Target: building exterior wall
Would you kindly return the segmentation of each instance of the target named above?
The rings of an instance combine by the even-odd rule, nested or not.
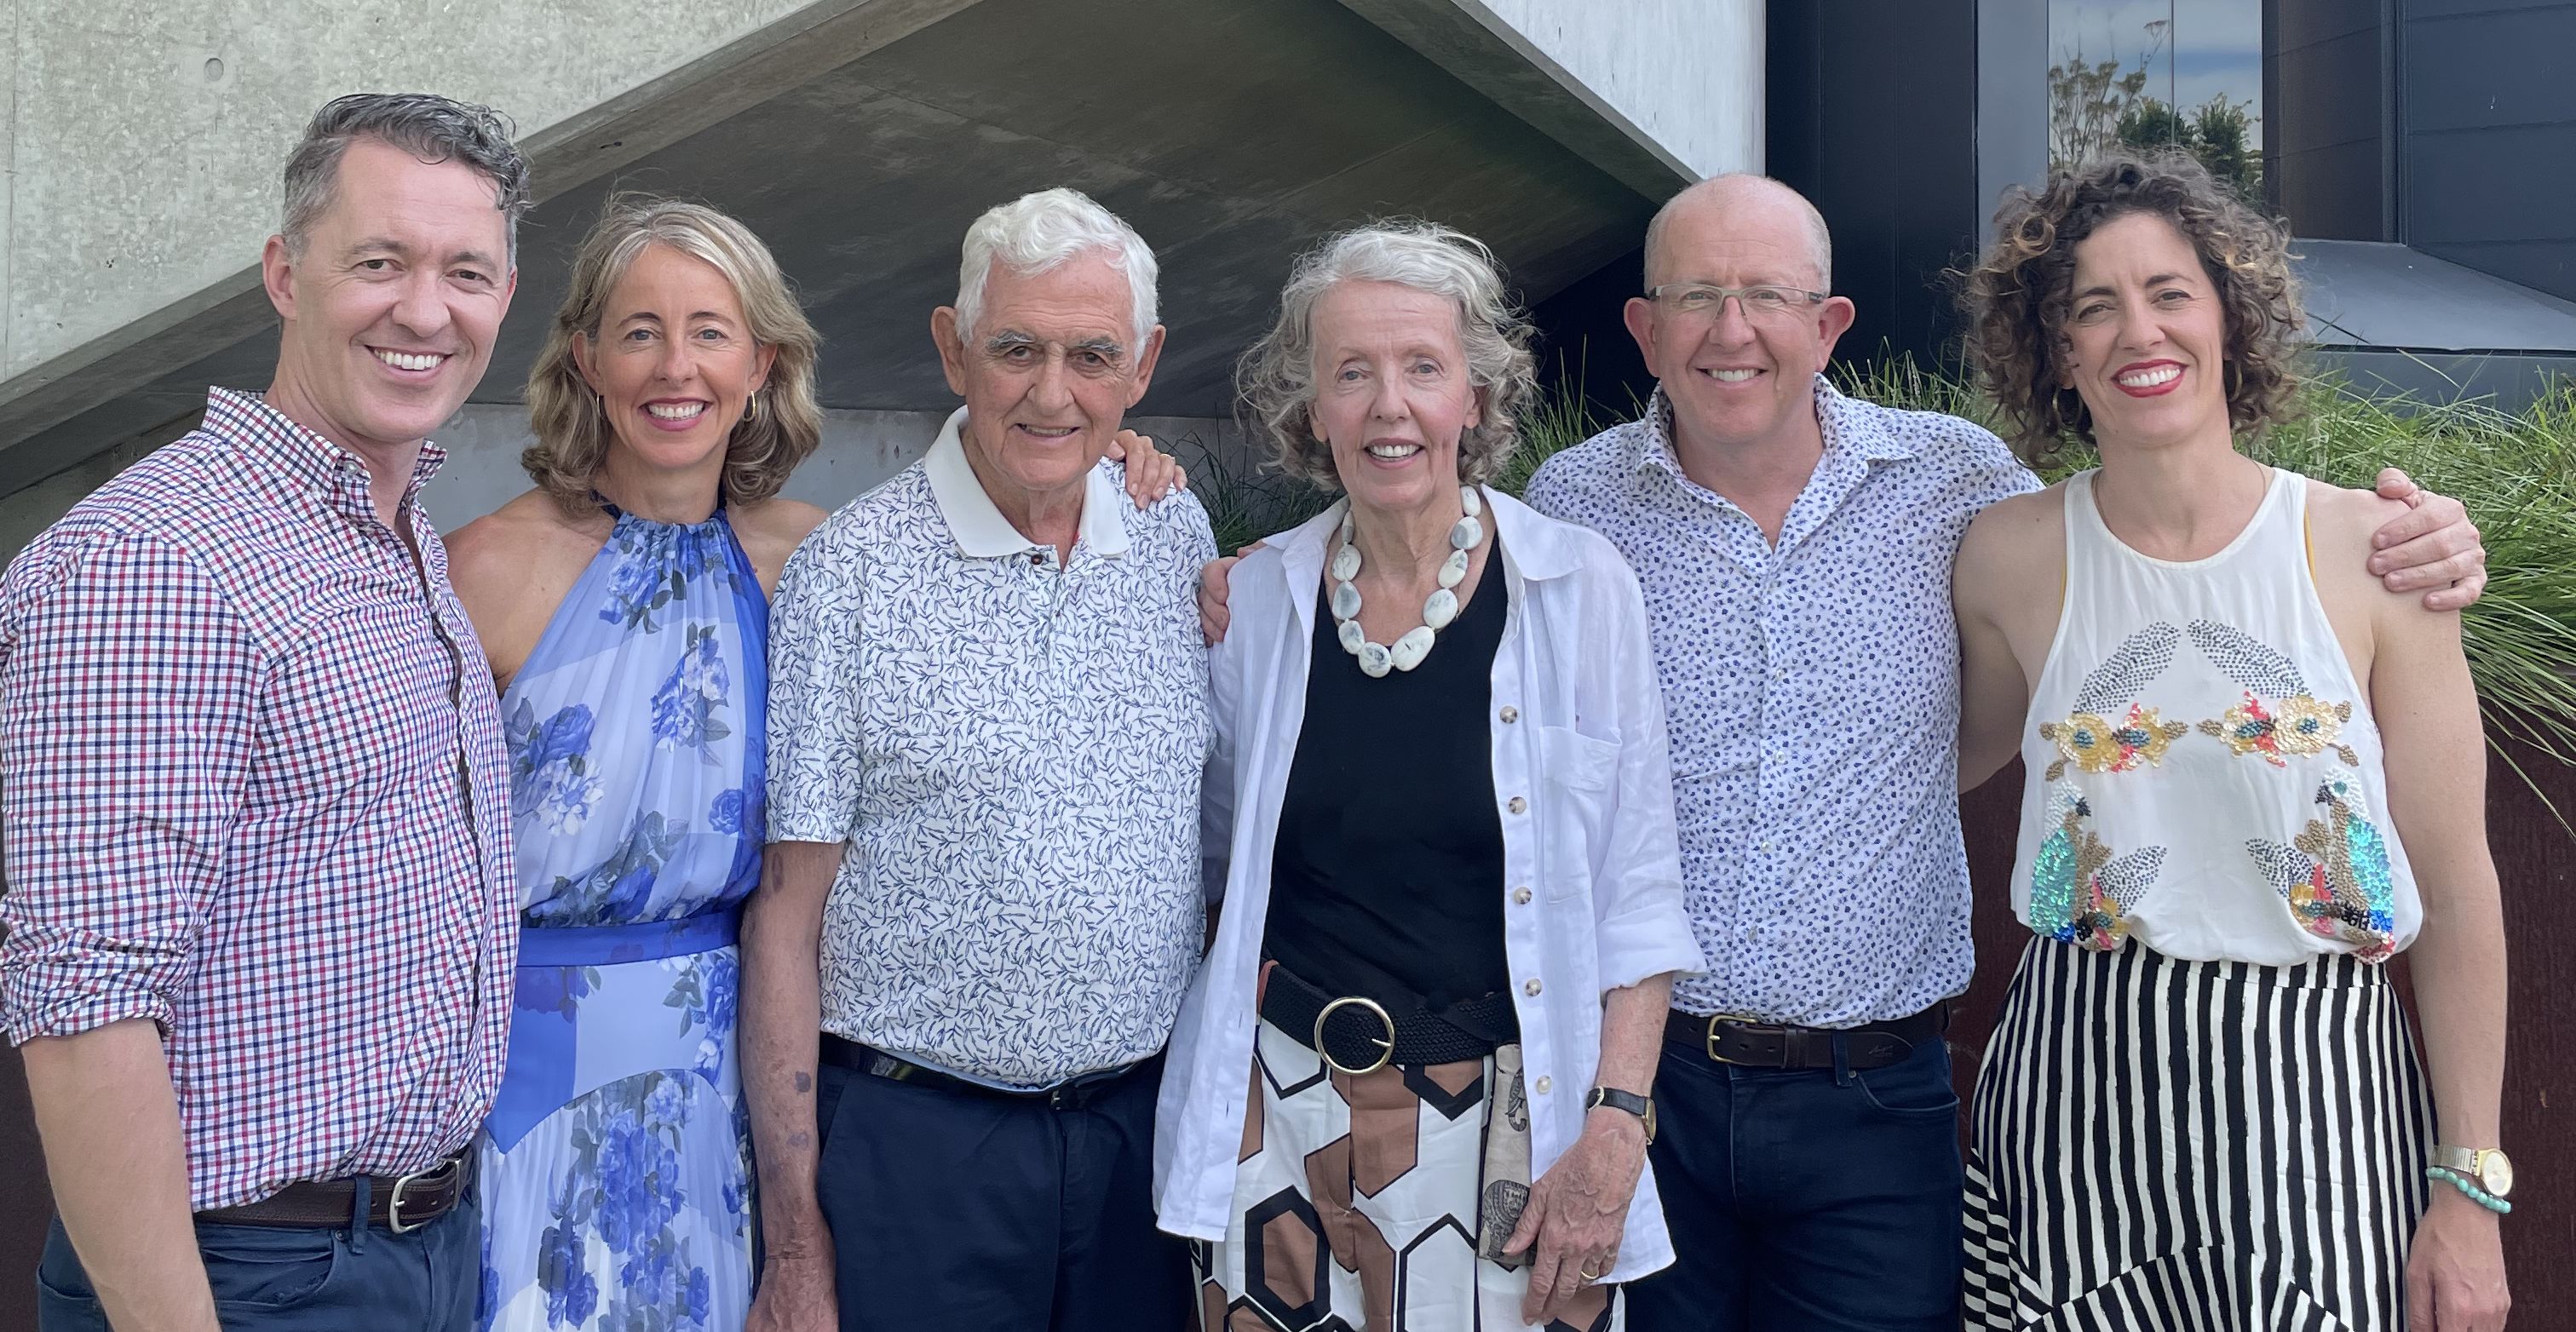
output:
[[[2433,255],[2567,299],[2576,299],[2576,79],[2568,78],[2571,53],[2576,53],[2576,4],[2561,0],[2405,0],[2398,35],[2402,241]]]
[[[469,404],[434,436],[449,454],[447,464],[423,491],[422,504],[437,530],[450,532],[529,488],[530,482],[517,461],[530,440],[525,408],[510,404]],[[792,476],[783,494],[833,510],[888,478],[926,452],[945,420],[946,412],[826,410],[821,446]],[[4,564],[77,502],[150,449],[137,447],[98,455],[69,470],[0,499],[0,564]],[[1205,418],[1130,418],[1127,425],[1152,437],[1160,448],[1174,453],[1195,476],[1206,476],[1210,453],[1216,453],[1219,466],[1237,474],[1257,464],[1237,423]]]
[[[11,42],[0,65],[0,108],[0,287],[8,298],[0,377],[3,381],[246,270],[277,223],[279,168],[313,110],[333,95],[359,89],[427,89],[491,105],[511,115],[522,134],[540,130],[804,7],[806,0],[625,0],[611,11],[577,0],[445,0],[434,8],[303,0],[84,0],[81,4],[0,0],[0,34]]]
[[[1697,176],[1760,167],[1764,156],[1763,49],[1765,0],[1449,0],[1464,9],[1482,9],[1510,27]]]

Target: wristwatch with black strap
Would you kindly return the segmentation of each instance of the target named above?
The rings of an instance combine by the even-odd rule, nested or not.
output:
[[[2430,1163],[2438,1168],[2452,1171],[2470,1180],[2495,1198],[2504,1199],[2510,1194],[2514,1181],[2513,1165],[2501,1149],[2478,1149],[2436,1145],[2430,1153]]]
[[[1585,1099],[1585,1111],[1604,1106],[1636,1116],[1643,1123],[1648,1144],[1652,1143],[1656,1135],[1657,1123],[1655,1106],[1652,1097],[1614,1088],[1594,1087]]]

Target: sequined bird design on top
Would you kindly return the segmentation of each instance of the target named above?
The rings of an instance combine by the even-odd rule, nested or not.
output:
[[[2155,882],[2167,850],[2161,846],[2149,846],[2114,856],[2089,826],[2092,811],[2085,797],[2062,784],[2051,791],[2051,815],[2059,824],[2043,842],[2033,862],[2031,892],[2032,929],[2056,940],[2103,952],[2118,948],[2126,936],[2129,912]]]
[[[2381,963],[2394,953],[2393,887],[2388,844],[2372,820],[2367,795],[2357,773],[2339,766],[2326,772],[2313,797],[2321,812],[2287,846],[2260,838],[2247,841],[2248,852],[2289,905],[2302,926],[2317,936],[2354,946],[2358,960]]]
[[[2196,618],[2187,628],[2193,642],[2219,671],[2244,690],[2244,701],[2219,718],[2200,721],[2199,730],[2225,742],[2236,755],[2255,755],[2276,767],[2286,766],[2287,758],[2332,752],[2347,765],[2359,766],[2359,755],[2340,739],[2343,725],[2349,722],[2355,709],[2349,700],[2328,704],[2311,695],[2298,668],[2280,654],[2232,626]]]
[[[2127,914],[2153,884],[2165,858],[2165,847],[2150,846],[2115,855],[2093,830],[2091,802],[2067,779],[2069,767],[2088,774],[2115,774],[2161,763],[2171,743],[2189,733],[2187,724],[2164,722],[2155,709],[2135,703],[2135,697],[2171,664],[2182,636],[2171,624],[2157,622],[2132,635],[2081,683],[2069,718],[2039,725],[2040,738],[2056,747],[2059,756],[2045,770],[2053,828],[2037,851],[2031,871],[2030,916],[2034,932],[2103,952],[2119,947],[2127,932]]]
[[[2060,781],[2069,765],[2088,773],[2127,772],[2141,765],[2159,764],[2173,741],[2189,733],[2187,724],[2163,721],[2155,710],[2130,701],[2172,662],[2181,635],[2170,624],[2157,622],[2131,636],[2112,656],[2086,678],[2074,701],[2074,712],[2062,721],[2043,722],[2037,730],[2042,740],[2053,744],[2060,754],[2045,771],[2045,781]],[[2116,723],[2108,717],[2126,701],[2126,711]]]

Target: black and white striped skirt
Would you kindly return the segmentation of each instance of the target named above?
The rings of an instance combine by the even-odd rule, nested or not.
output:
[[[2382,968],[2336,954],[2290,968],[2175,960],[2133,942],[2107,954],[2043,939],[2026,946],[1977,1081],[1967,1181],[1965,1298],[1969,1327],[2267,1332],[2277,1329],[2397,1329],[2403,1322],[2402,1278],[2407,1247],[2428,1198],[2423,1170],[2431,1132],[2421,1073],[2396,992]]]

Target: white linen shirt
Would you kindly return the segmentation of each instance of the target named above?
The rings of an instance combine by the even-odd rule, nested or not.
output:
[[[1162,1048],[1204,940],[1195,816],[1211,734],[1194,588],[1215,547],[1203,509],[1184,492],[1133,513],[1110,463],[1092,470],[1070,560],[1018,533],[981,488],[959,441],[960,410],[923,460],[832,515],[790,557],[772,615],[768,838],[847,845],[823,914],[820,1023],[825,1031],[988,1084],[1030,1088],[1150,1057]]]
[[[1542,1174],[1580,1137],[1600,1048],[1603,995],[1669,971],[1695,972],[1703,963],[1684,915],[1662,702],[1636,578],[1606,540],[1487,490],[1505,586],[1510,606],[1492,669],[1492,754],[1504,845],[1504,937],[1532,1112],[1532,1169]],[[1278,820],[1304,716],[1315,610],[1327,544],[1343,513],[1339,505],[1243,559],[1230,573],[1231,630],[1211,661],[1217,744],[1204,780],[1202,848],[1210,897],[1224,900],[1215,946],[1181,1007],[1161,1088],[1155,1161],[1156,1206],[1163,1230],[1210,1241],[1224,1236],[1243,1129],[1257,1015],[1255,993]],[[1625,1282],[1667,1265],[1674,1257],[1649,1166],[1631,1203],[1618,1263],[1606,1279]]]

